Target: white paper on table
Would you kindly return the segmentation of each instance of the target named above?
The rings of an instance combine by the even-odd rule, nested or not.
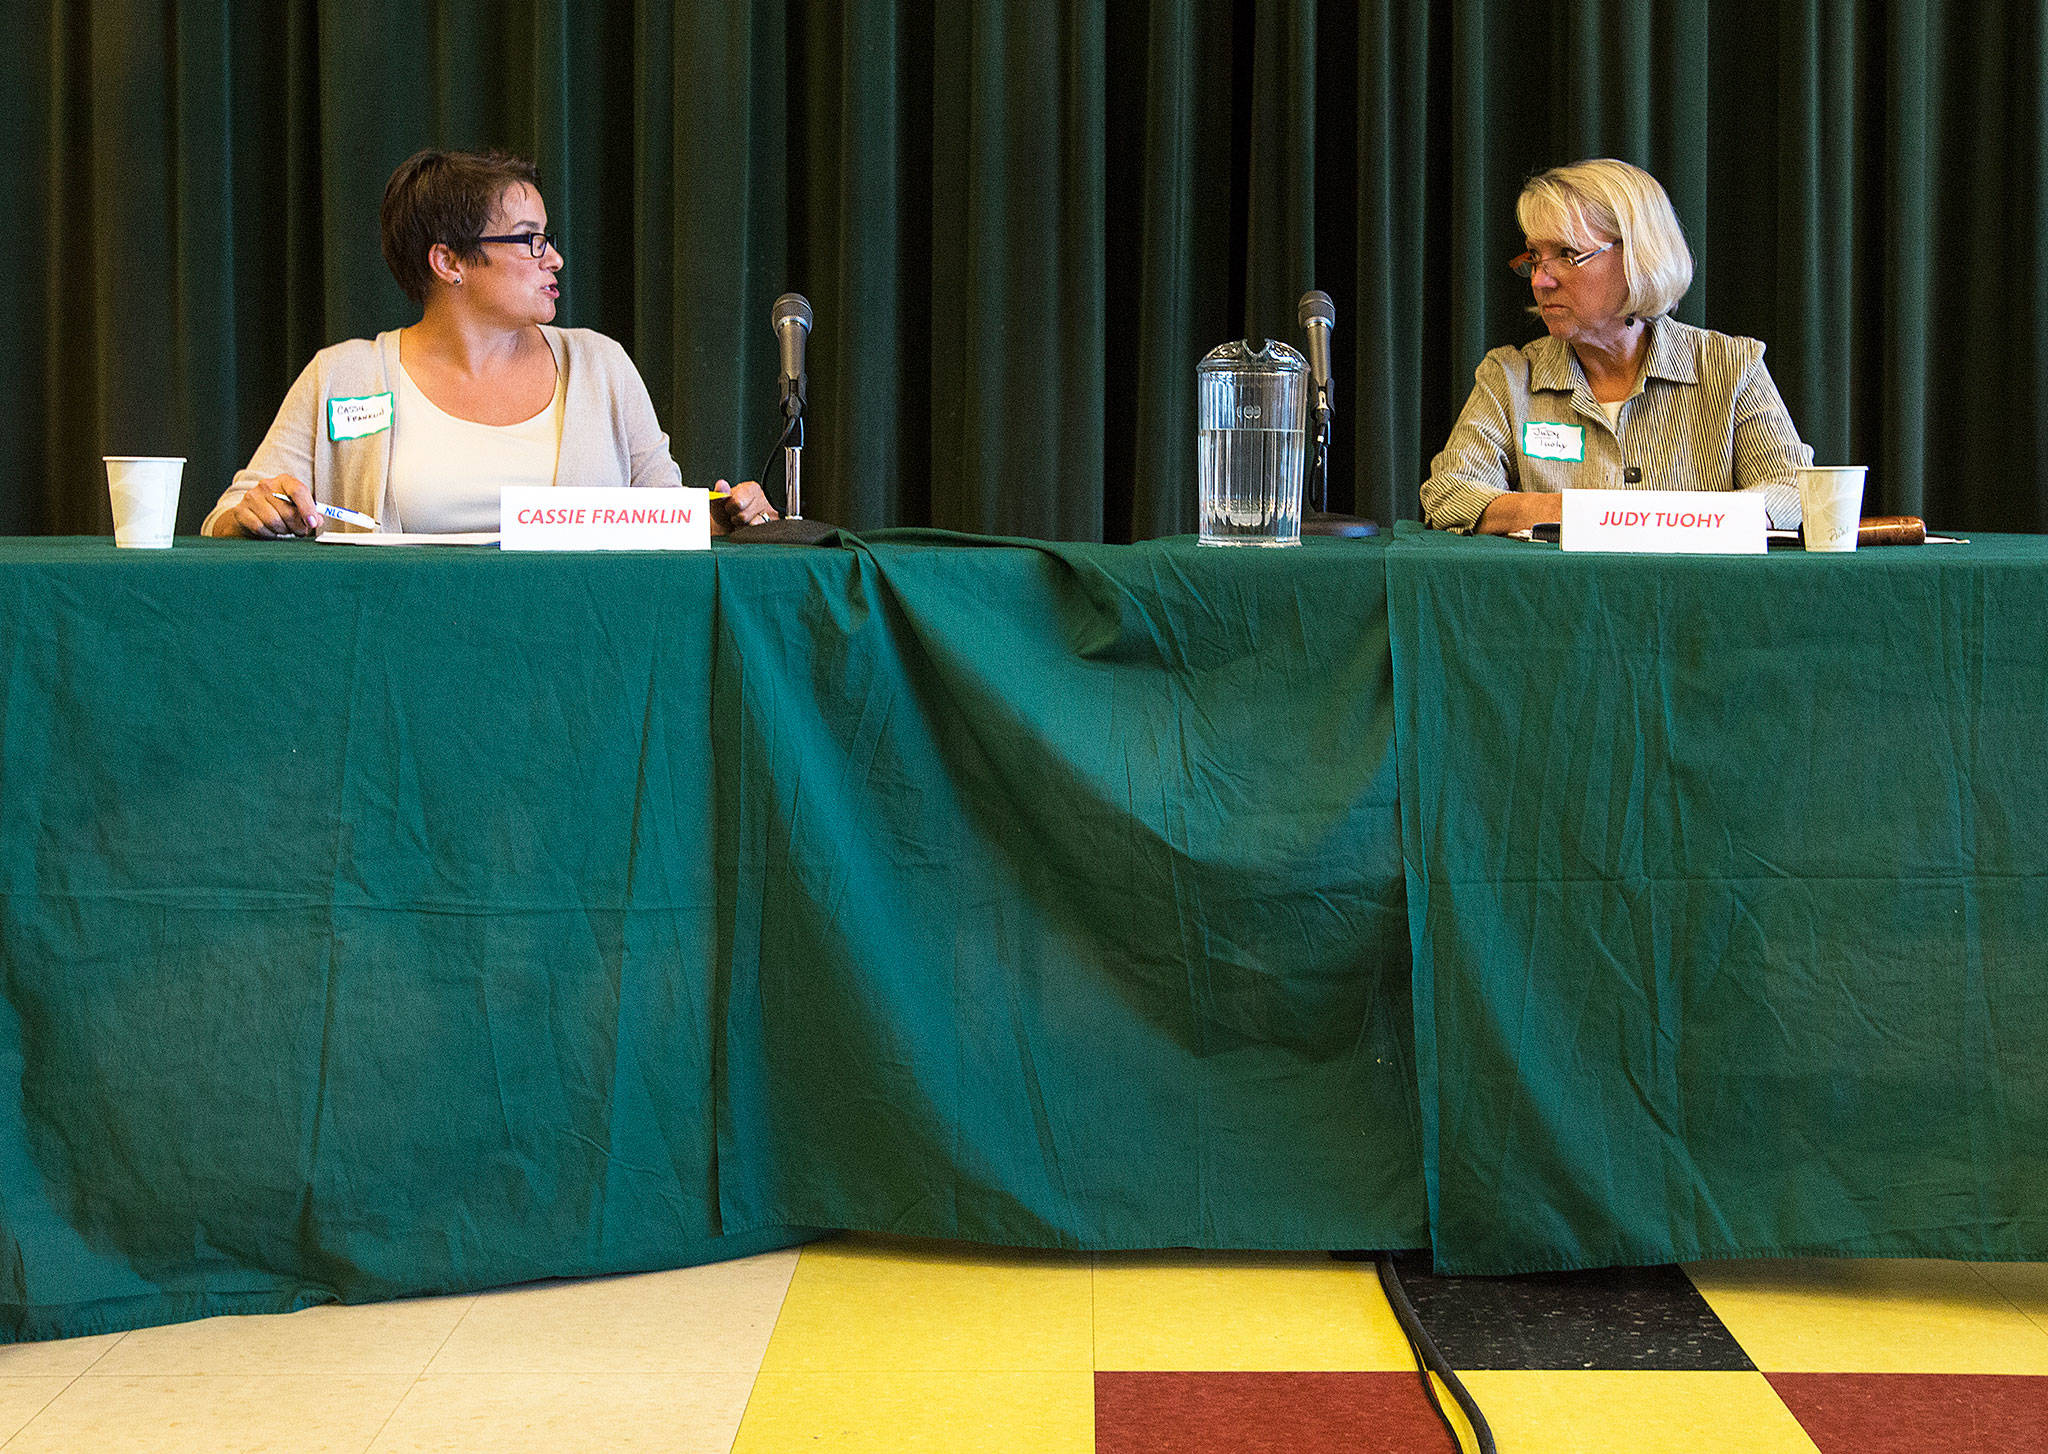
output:
[[[1768,521],[1763,498],[1754,492],[1581,489],[1563,491],[1561,547],[1565,552],[1654,553],[1713,555],[1766,554]]]
[[[497,532],[439,533],[373,532],[364,533],[346,532],[323,532],[314,538],[322,543],[338,543],[366,545],[419,546],[497,546],[500,538]]]

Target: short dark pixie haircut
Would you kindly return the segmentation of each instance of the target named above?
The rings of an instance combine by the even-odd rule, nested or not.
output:
[[[476,264],[485,260],[479,238],[489,226],[492,212],[508,188],[522,183],[539,192],[539,172],[532,162],[500,151],[479,153],[426,149],[399,165],[387,184],[380,211],[381,246],[386,263],[397,282],[414,303],[422,305],[434,276],[426,255],[434,244],[445,244],[465,263]]]

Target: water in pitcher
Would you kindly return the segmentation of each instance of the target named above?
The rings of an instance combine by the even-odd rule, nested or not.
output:
[[[1200,541],[1205,544],[1289,545],[1299,542],[1302,476],[1306,438],[1301,428],[1224,428],[1199,430],[1199,466],[1202,479]]]
[[[1198,368],[1198,460],[1199,542],[1204,545],[1299,545],[1305,443],[1306,361],[1285,344],[1270,341],[1257,350],[1240,340],[1211,351]]]

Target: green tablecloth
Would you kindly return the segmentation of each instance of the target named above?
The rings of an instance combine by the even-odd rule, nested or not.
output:
[[[1420,1245],[1423,1220],[1381,551],[1319,549],[1251,557],[1177,542],[1126,550],[939,545],[916,539],[836,550],[563,556],[185,541],[161,554],[78,540],[0,542],[0,1331],[21,1337],[680,1263],[792,1241],[806,1222],[1066,1245]]]
[[[1424,1231],[1381,550],[1326,544],[1295,552],[1201,550],[1185,539],[1139,547],[967,546],[955,537],[894,534],[875,546],[795,557],[727,553],[719,567],[721,791],[737,885],[721,1128],[721,1206],[729,1227],[796,1221],[1052,1246],[1352,1247],[1422,1245]]]
[[[684,1263],[852,1226],[1058,1247],[1431,1245],[1447,1269],[1493,1271],[1802,1251],[2048,1257],[2048,914],[2048,546],[2028,538],[1839,557],[1613,558],[1403,531],[1394,540],[1276,552],[1029,545],[904,533],[817,550],[570,556],[191,542],[145,554],[91,541],[0,542],[0,1331],[16,1337]]]
[[[106,541],[0,543],[0,1213],[0,1329],[17,1337],[69,1335],[150,1322],[683,1263],[789,1242],[785,1229],[718,1238],[712,1105],[717,889],[709,755],[713,573],[643,556],[604,559],[182,541],[170,552],[118,552]]]
[[[1967,546],[1749,558],[1605,557],[1405,530],[1387,553],[1424,1135],[1435,1255],[1448,1270],[1504,1271],[1801,1251],[2007,1259],[2048,1256],[2048,547],[2039,538],[1979,537]]]

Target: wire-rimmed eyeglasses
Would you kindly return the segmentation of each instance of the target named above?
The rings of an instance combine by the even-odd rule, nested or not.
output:
[[[1563,253],[1553,256],[1543,256],[1532,250],[1526,251],[1509,260],[1508,266],[1517,276],[1530,279],[1539,266],[1550,268],[1554,276],[1566,276],[1583,266],[1592,259],[1618,246],[1619,238],[1602,246],[1577,253]]]

